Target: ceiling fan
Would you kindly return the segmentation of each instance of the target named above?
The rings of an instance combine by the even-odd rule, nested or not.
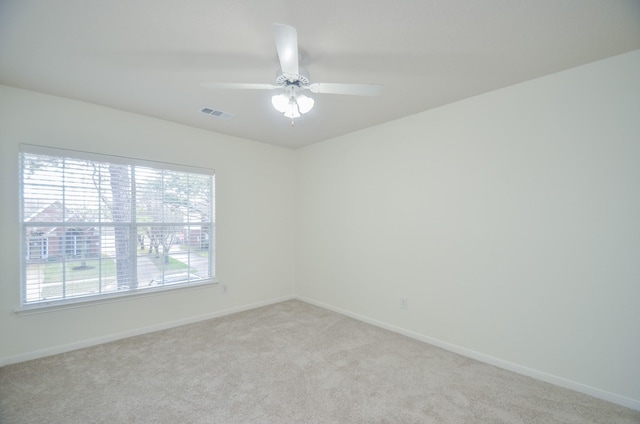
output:
[[[276,48],[281,68],[277,75],[275,84],[249,83],[202,83],[202,87],[214,89],[247,89],[270,90],[281,90],[280,94],[272,95],[272,105],[286,117],[292,119],[291,125],[295,124],[292,120],[310,111],[314,104],[314,99],[304,94],[308,89],[311,93],[326,94],[335,94],[369,96],[376,96],[382,93],[382,85],[362,84],[320,83],[311,83],[308,74],[305,69],[299,66],[297,32],[295,28],[289,25],[273,23],[272,28]]]

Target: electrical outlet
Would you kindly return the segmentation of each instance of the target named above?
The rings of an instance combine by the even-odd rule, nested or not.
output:
[[[400,308],[405,310],[408,309],[408,299],[406,298],[400,298]]]

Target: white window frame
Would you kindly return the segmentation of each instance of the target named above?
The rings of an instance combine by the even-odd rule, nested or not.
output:
[[[119,300],[133,296],[147,295],[193,287],[216,284],[215,271],[215,172],[210,169],[130,158],[40,146],[20,144],[20,187],[19,191],[20,221],[20,256],[21,260],[20,303],[18,312],[80,305],[90,303]],[[208,269],[203,276],[193,276],[190,271],[176,281],[175,274],[166,273],[162,268],[161,283],[152,284],[145,281],[138,281],[138,227],[149,227],[150,223],[145,221],[137,221],[136,184],[130,185],[131,205],[131,222],[123,223],[105,220],[104,222],[78,222],[66,223],[62,221],[29,223],[25,211],[25,174],[24,157],[30,155],[38,155],[54,157],[64,160],[83,160],[128,166],[130,171],[143,168],[151,168],[158,171],[184,174],[208,178],[209,190],[208,208],[202,214],[208,216],[207,220],[188,222],[153,222],[154,228],[166,228],[173,226],[189,224],[188,235],[195,228],[205,231],[208,241],[205,250]],[[30,252],[30,238],[41,238],[47,245],[40,256],[35,258],[45,266],[51,260],[50,241],[47,234],[39,236],[28,236],[29,228],[56,226],[63,228],[64,239],[68,238],[66,231],[76,226],[90,226],[100,229],[108,227],[125,226],[129,231],[129,278],[133,279],[132,288],[119,286],[117,291],[110,290],[84,294],[66,295],[63,288],[61,296],[46,300],[42,294],[28,297],[28,290],[33,290],[33,281],[28,280],[28,266],[33,265],[34,257]],[[99,257],[98,262],[102,261],[104,245],[101,237],[99,241]],[[60,261],[64,269],[67,245],[60,246],[63,251]],[[196,254],[187,247],[186,257],[191,258]],[[63,271],[61,285],[69,284]],[[102,274],[100,274],[100,287],[102,287]],[[40,250],[45,248],[40,244]]]

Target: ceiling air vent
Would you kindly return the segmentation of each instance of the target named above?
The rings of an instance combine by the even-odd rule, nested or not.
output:
[[[207,107],[203,107],[202,109],[201,107],[201,112],[223,120],[229,120],[235,116],[236,115],[226,112]]]

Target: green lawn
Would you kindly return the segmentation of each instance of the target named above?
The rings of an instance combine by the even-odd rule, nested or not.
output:
[[[116,267],[115,260],[108,257],[103,257],[100,265],[98,260],[71,260],[64,263],[65,278],[68,282],[78,280],[96,279],[100,277],[107,278],[116,276]],[[63,277],[63,262],[51,262],[46,264],[44,272],[44,284],[51,283],[61,282]],[[84,262],[89,267],[85,269],[80,269]]]
[[[44,274],[44,283],[49,285],[43,288],[41,295],[44,298],[58,298],[63,296],[63,268],[66,281],[64,288],[64,296],[69,297],[103,291],[106,285],[115,283],[116,277],[116,267],[115,260],[108,257],[102,257],[101,265],[97,259],[81,261],[83,260],[71,260],[64,263],[60,262],[50,262],[45,265]]]
[[[41,297],[47,299],[69,297],[101,292],[107,287],[115,289],[116,283],[116,263],[114,259],[104,256],[100,264],[96,259],[83,261],[74,259],[66,262],[50,262],[45,265],[43,282],[46,286],[42,290]],[[188,269],[188,265],[169,256],[168,261],[163,264],[163,256],[157,257],[153,254],[149,254],[148,258],[154,263],[160,274],[164,268],[164,274],[173,274],[177,271],[183,271],[193,273],[197,272],[194,268]],[[63,287],[63,268],[66,282]]]

